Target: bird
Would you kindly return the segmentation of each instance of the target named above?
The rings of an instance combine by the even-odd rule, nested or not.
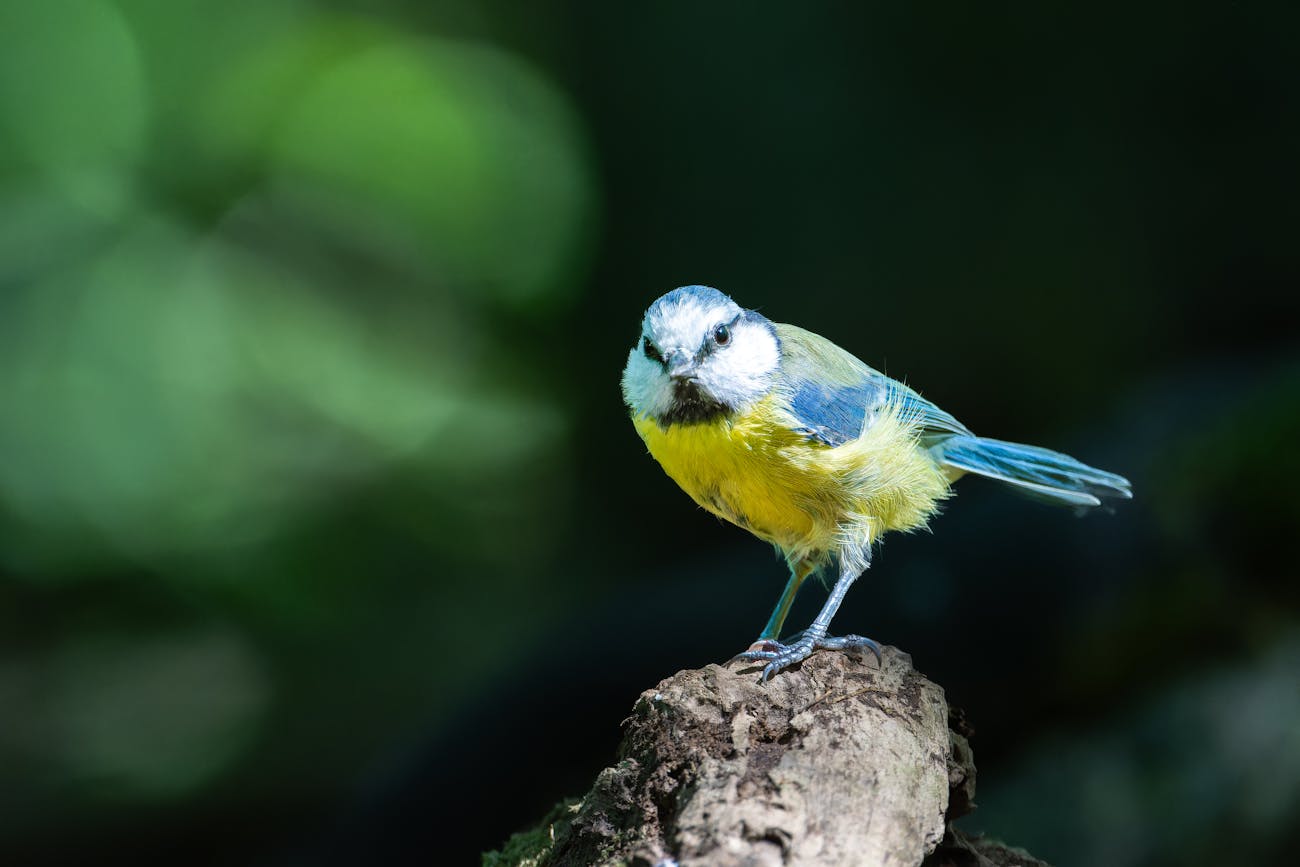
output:
[[[923,529],[963,475],[986,476],[1041,501],[1085,511],[1133,496],[1129,480],[1046,448],[981,437],[908,386],[877,371],[828,339],[793,325],[774,322],[709,286],[688,284],[662,295],[645,311],[639,337],[629,353],[621,382],[623,397],[638,435],[662,468],[701,508],[775,546],[790,568],[789,579],[758,639],[736,658],[764,663],[760,683],[824,650],[867,650],[880,662],[880,644],[860,635],[830,636],[830,624],[852,584],[870,566],[873,549],[886,532]],[[808,628],[781,640],[783,625],[800,587],[811,576],[834,577],[826,602]]]

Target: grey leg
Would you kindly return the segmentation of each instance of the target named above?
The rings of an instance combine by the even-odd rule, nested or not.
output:
[[[842,571],[822,609],[812,623],[793,643],[786,645],[770,639],[765,642],[764,649],[748,651],[739,655],[742,659],[767,661],[759,682],[764,682],[778,672],[806,659],[817,649],[841,650],[859,648],[866,648],[875,655],[879,665],[881,661],[880,646],[873,640],[860,636],[827,637],[830,623],[851,586],[858,576],[857,570],[850,567],[850,571]]]

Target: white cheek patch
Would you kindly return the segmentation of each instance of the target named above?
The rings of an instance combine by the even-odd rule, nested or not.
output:
[[[738,408],[759,398],[769,390],[772,375],[779,365],[779,346],[775,336],[760,324],[741,321],[732,330],[732,339],[728,345],[715,349],[701,367],[700,380],[705,389],[722,403]]]
[[[659,417],[666,414],[672,409],[674,392],[671,382],[661,365],[645,356],[638,343],[631,351],[622,377],[622,389],[625,403],[637,414]]]

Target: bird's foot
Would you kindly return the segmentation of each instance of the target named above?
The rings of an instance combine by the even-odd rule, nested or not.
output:
[[[737,659],[752,661],[768,661],[758,681],[764,683],[777,673],[806,659],[817,650],[854,650],[867,649],[876,657],[878,665],[883,665],[880,647],[874,640],[862,636],[854,635],[835,637],[821,636],[808,632],[792,635],[787,643],[769,639],[759,639],[748,650],[737,655]]]

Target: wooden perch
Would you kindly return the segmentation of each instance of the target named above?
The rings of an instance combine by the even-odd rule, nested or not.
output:
[[[964,724],[950,714],[942,690],[913,669],[908,655],[887,646],[881,669],[870,656],[823,652],[761,686],[754,663],[737,662],[680,672],[640,696],[625,727],[618,763],[602,771],[585,797],[559,805],[534,830],[513,836],[501,851],[484,855],[484,867],[564,865],[706,865],[760,867],[768,865],[952,865],[956,867],[1039,866],[1043,863],[1017,850],[966,836],[948,824],[973,808],[975,770]]]

